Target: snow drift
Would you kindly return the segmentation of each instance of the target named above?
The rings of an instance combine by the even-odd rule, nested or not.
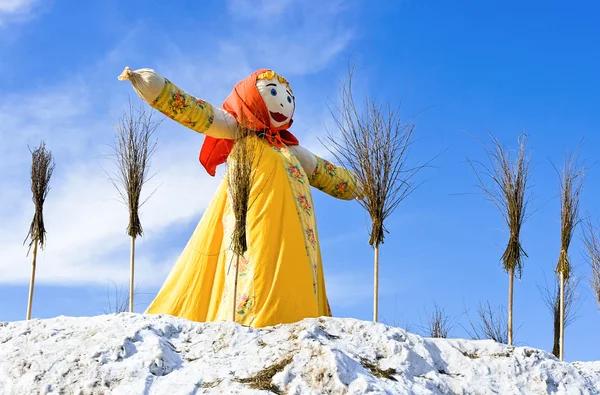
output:
[[[562,363],[547,352],[525,347],[512,347],[489,341],[426,339],[397,328],[351,319],[308,319],[294,324],[262,329],[245,328],[231,323],[197,323],[166,316],[124,314],[94,317],[58,317],[53,319],[0,323],[0,394],[207,394],[211,393],[364,394],[600,394],[600,363]]]

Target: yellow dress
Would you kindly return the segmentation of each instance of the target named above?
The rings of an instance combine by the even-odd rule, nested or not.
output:
[[[331,315],[326,292],[316,221],[310,187],[314,186],[335,197],[348,200],[355,197],[356,183],[353,173],[317,157],[317,168],[308,176],[289,147],[284,146],[280,149],[270,146],[265,140],[255,137],[259,141],[255,146],[259,157],[251,190],[246,227],[248,250],[240,260],[236,305],[236,322],[253,327],[260,327],[293,322],[306,318]],[[228,177],[225,177],[185,248],[156,297],[145,313],[167,314],[201,322],[214,321],[232,321],[233,289],[235,277],[235,257],[230,247],[235,220],[228,195]],[[171,118],[199,132],[207,130],[212,121],[212,106],[183,92],[167,80],[163,91],[151,105]]]

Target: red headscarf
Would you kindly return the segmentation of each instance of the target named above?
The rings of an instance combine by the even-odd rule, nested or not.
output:
[[[292,124],[293,120],[279,127],[271,126],[269,112],[256,86],[258,75],[268,70],[260,69],[235,85],[232,92],[223,103],[222,108],[233,116],[239,124],[247,129],[265,133],[269,144],[280,148],[283,142],[287,145],[299,145],[297,138],[287,130]],[[219,139],[206,136],[200,152],[200,161],[210,175],[214,177],[216,168],[220,164],[225,163],[234,143],[232,139]]]

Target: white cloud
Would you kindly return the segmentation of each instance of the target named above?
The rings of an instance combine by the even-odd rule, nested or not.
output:
[[[119,282],[128,277],[128,256],[129,240],[125,233],[128,218],[126,208],[116,200],[117,193],[102,170],[111,168],[110,162],[102,157],[108,150],[113,134],[109,112],[118,113],[125,102],[127,93],[136,99],[129,84],[117,81],[116,77],[129,61],[141,62],[133,68],[152,67],[189,92],[218,105],[229,93],[233,85],[252,71],[256,64],[273,66],[279,56],[263,57],[267,47],[250,50],[253,40],[242,29],[227,37],[222,37],[194,50],[184,49],[174,42],[153,42],[152,53],[140,53],[139,39],[151,37],[146,26],[136,24],[130,33],[96,64],[64,81],[32,91],[13,92],[0,96],[0,181],[4,186],[0,190],[0,283],[27,283],[30,275],[30,260],[22,243],[33,214],[28,179],[30,156],[26,147],[36,145],[43,138],[55,156],[57,165],[45,209],[48,238],[47,248],[40,254],[37,281],[41,283],[68,284],[106,284],[110,279]],[[221,178],[207,176],[197,159],[203,137],[166,119],[158,131],[159,143],[151,168],[158,173],[146,187],[146,192],[157,191],[141,210],[145,234],[138,244],[136,278],[144,287],[160,285],[181,251],[157,252],[152,242],[166,238],[174,226],[195,224],[210,201]],[[313,33],[315,24],[308,19],[296,22],[300,32],[285,30],[277,40],[286,59],[279,63],[295,73],[313,72],[327,65],[346,44],[349,36],[346,30]],[[293,10],[308,11],[303,2],[288,0],[267,12],[287,16]],[[304,121],[322,124],[321,112],[311,114],[307,112],[303,116]],[[334,25],[339,15],[330,9],[324,17]],[[311,56],[310,52],[322,47],[322,56]],[[206,60],[206,53],[212,53],[210,61]]]
[[[33,4],[34,4],[36,0],[0,0],[0,13],[15,13],[24,12],[30,9]]]
[[[0,28],[8,22],[19,21],[26,20],[33,16],[34,7],[39,0],[0,0]]]
[[[254,59],[287,75],[300,75],[316,73],[325,67],[346,48],[354,36],[354,31],[346,20],[346,14],[353,2],[343,1],[319,2],[295,0],[275,1],[263,0],[257,2],[250,0],[229,0],[229,9],[240,22],[231,27],[236,34],[235,39],[245,38],[241,47],[248,57]]]
[[[45,88],[44,92],[12,94],[4,98],[0,111],[0,118],[4,121],[0,128],[0,167],[4,186],[0,191],[0,250],[4,252],[0,258],[0,282],[11,283],[25,282],[29,275],[29,258],[24,257],[27,249],[22,245],[33,211],[28,182],[30,156],[26,147],[35,145],[44,137],[55,158],[56,166],[44,212],[48,234],[48,247],[40,256],[38,280],[43,283],[106,283],[107,279],[127,278],[127,264],[113,265],[115,254],[120,251],[125,258],[129,241],[126,235],[127,209],[116,200],[117,193],[103,170],[112,171],[112,163],[102,157],[109,152],[107,144],[112,137],[110,118],[96,110],[90,88],[77,78],[56,86]],[[173,225],[199,218],[211,198],[220,179],[210,177],[204,173],[197,159],[202,137],[171,122],[164,122],[158,133],[159,144],[151,170],[157,173],[144,190],[148,193],[157,189],[153,196],[141,209],[143,225],[149,230],[145,237],[156,237]],[[157,262],[142,262],[138,266],[138,272],[156,273]],[[124,91],[131,90],[130,86],[122,84]],[[18,98],[19,106],[10,106]]]
[[[127,278],[127,265],[114,262],[127,263],[129,239],[125,233],[128,218],[126,207],[116,200],[117,194],[100,167],[107,164],[100,161],[82,161],[71,165],[65,170],[69,173],[52,181],[53,188],[48,197],[45,209],[45,218],[48,231],[48,243],[45,253],[40,255],[38,281],[49,283],[92,282],[106,283],[109,279]],[[156,155],[153,168],[160,171],[145,189],[146,195],[162,183],[148,202],[141,208],[142,224],[147,230],[145,237],[149,239],[165,236],[163,232],[171,226],[199,218],[213,194],[219,180],[200,173],[199,164],[185,158],[193,158],[196,151],[188,138],[181,141],[163,147]],[[7,231],[2,234],[0,248],[3,252],[0,269],[3,274],[2,282],[25,282],[29,275],[29,260],[24,256],[26,249],[21,244],[33,211],[32,203],[23,198],[7,204],[18,204],[19,215],[10,219]],[[153,269],[154,262],[138,265],[138,273]],[[145,243],[137,249],[152,249],[152,245]],[[115,260],[115,253],[121,251],[122,260]]]

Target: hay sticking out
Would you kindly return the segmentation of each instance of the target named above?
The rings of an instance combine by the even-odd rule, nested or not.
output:
[[[265,390],[270,391],[276,394],[282,394],[283,392],[276,386],[272,382],[273,377],[278,373],[284,370],[285,367],[293,361],[293,356],[288,356],[288,357],[259,372],[251,377],[238,379],[237,381],[241,383],[248,384],[250,388],[258,390]]]
[[[387,379],[393,381],[399,381],[393,376],[398,374],[398,372],[392,368],[389,368],[385,370],[381,369],[378,365],[372,362],[365,358],[360,357],[359,359],[362,366],[370,371],[375,377],[380,378]]]
[[[43,215],[43,206],[50,189],[49,183],[55,167],[53,159],[52,153],[46,149],[46,144],[42,141],[37,149],[32,151],[31,183],[32,199],[35,207],[35,211],[33,219],[31,223],[30,228],[24,243],[29,239],[29,251],[36,241],[43,250],[46,238],[46,232]]]

